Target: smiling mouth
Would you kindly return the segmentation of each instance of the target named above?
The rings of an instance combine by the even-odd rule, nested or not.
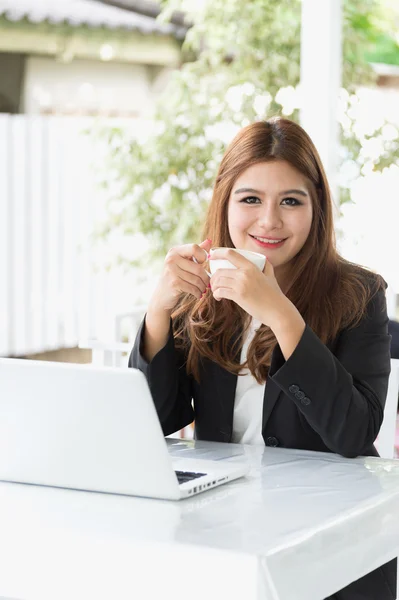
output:
[[[263,245],[267,245],[268,247],[273,246],[279,246],[288,238],[283,238],[275,239],[260,237],[249,234],[251,238],[255,240],[257,242]]]

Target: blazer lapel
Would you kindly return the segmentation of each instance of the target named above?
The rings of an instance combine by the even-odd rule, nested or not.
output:
[[[213,364],[214,372],[214,381],[217,382],[217,399],[219,404],[222,417],[220,422],[223,423],[221,434],[223,435],[224,441],[231,441],[234,412],[234,406],[237,381],[237,376],[230,373],[215,363]],[[274,383],[273,379],[269,377],[266,383],[263,405],[262,430],[263,430],[282,392],[278,385]],[[277,345],[272,355],[270,372],[274,373],[283,365],[285,361],[278,345]]]
[[[220,433],[221,433],[226,441],[230,441],[232,436],[235,396],[237,381],[237,376],[216,365],[217,372],[215,379],[217,386],[218,400],[222,417],[220,421],[222,424]]]
[[[280,394],[284,393],[274,382],[271,378],[268,378],[266,384],[264,396],[263,407],[262,426],[262,430],[264,429],[269,418],[275,405],[279,398]]]
[[[214,368],[216,369],[215,378],[219,404],[222,417],[221,422],[223,424],[220,432],[223,436],[224,441],[230,442],[232,437],[234,412],[235,397],[237,382],[237,376],[227,371],[215,363]],[[240,333],[234,333],[230,341],[230,348],[232,348],[233,344],[240,337]]]

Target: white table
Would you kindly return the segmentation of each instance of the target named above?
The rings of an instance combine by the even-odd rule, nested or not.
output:
[[[195,600],[262,600],[320,600],[399,554],[399,461],[373,458],[344,459],[336,455],[283,449],[221,444],[167,439],[171,454],[180,456],[213,457],[222,460],[241,460],[244,453],[254,466],[249,476],[184,501],[172,502],[16,484],[0,483],[0,597],[24,600],[162,600],[185,596]]]

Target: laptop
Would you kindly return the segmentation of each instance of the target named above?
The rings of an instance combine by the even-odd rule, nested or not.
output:
[[[171,459],[146,379],[139,370],[8,358],[0,358],[0,480],[6,481],[173,500],[187,498],[248,474],[249,464],[240,459],[236,462],[204,460],[192,458]]]

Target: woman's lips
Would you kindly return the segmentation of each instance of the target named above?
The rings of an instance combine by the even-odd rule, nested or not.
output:
[[[256,244],[263,248],[274,249],[280,248],[284,243],[286,240],[286,238],[281,240],[280,242],[274,243],[267,242],[263,242],[260,240],[251,235],[250,237],[253,239]]]

